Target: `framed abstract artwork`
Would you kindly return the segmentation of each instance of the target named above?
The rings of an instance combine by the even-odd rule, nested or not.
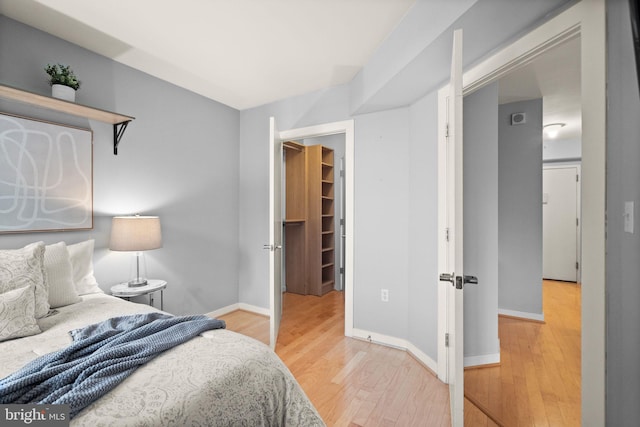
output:
[[[91,130],[79,128],[0,113],[0,233],[47,231],[82,230],[93,229],[93,198],[92,191],[93,135]]]

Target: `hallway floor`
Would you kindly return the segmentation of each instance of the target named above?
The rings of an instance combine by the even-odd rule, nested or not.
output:
[[[499,332],[501,351],[501,366],[465,370],[465,396],[484,409],[498,424],[483,417],[475,418],[472,413],[465,417],[465,426],[560,426],[567,427],[580,425],[581,405],[581,289],[579,284],[544,280],[543,286],[543,304],[545,323],[521,320],[499,316]]]

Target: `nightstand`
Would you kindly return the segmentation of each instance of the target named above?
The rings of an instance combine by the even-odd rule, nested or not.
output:
[[[136,287],[129,287],[127,282],[112,286],[110,289],[112,295],[118,297],[128,300],[133,297],[149,294],[149,305],[154,306],[154,293],[160,290],[161,296],[161,310],[163,310],[163,294],[164,290],[167,286],[167,282],[163,280],[149,279],[147,285]]]

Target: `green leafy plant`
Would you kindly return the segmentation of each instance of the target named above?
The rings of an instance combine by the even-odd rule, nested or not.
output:
[[[50,85],[59,84],[71,87],[75,90],[79,89],[81,84],[80,80],[78,80],[70,66],[66,66],[61,64],[56,64],[52,65],[48,64],[45,68],[46,73],[50,76],[49,83]]]

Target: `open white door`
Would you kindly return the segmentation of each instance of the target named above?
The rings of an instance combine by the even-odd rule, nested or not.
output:
[[[270,175],[269,180],[269,243],[263,247],[269,250],[270,319],[270,347],[275,350],[282,312],[282,289],[281,285],[282,269],[282,193],[282,142],[275,124],[275,118],[271,116],[269,140],[270,145],[269,168]]]
[[[446,143],[443,148],[444,154],[439,156],[440,179],[446,181],[439,186],[439,191],[445,192],[438,197],[446,206],[446,214],[440,216],[440,228],[446,231],[446,249],[439,263],[441,270],[439,287],[445,286],[447,303],[446,332],[447,351],[445,356],[447,361],[445,382],[449,382],[452,426],[463,427],[464,403],[463,300],[463,287],[466,280],[463,270],[463,141],[462,52],[462,30],[455,30],[454,34],[451,75],[448,98]]]

